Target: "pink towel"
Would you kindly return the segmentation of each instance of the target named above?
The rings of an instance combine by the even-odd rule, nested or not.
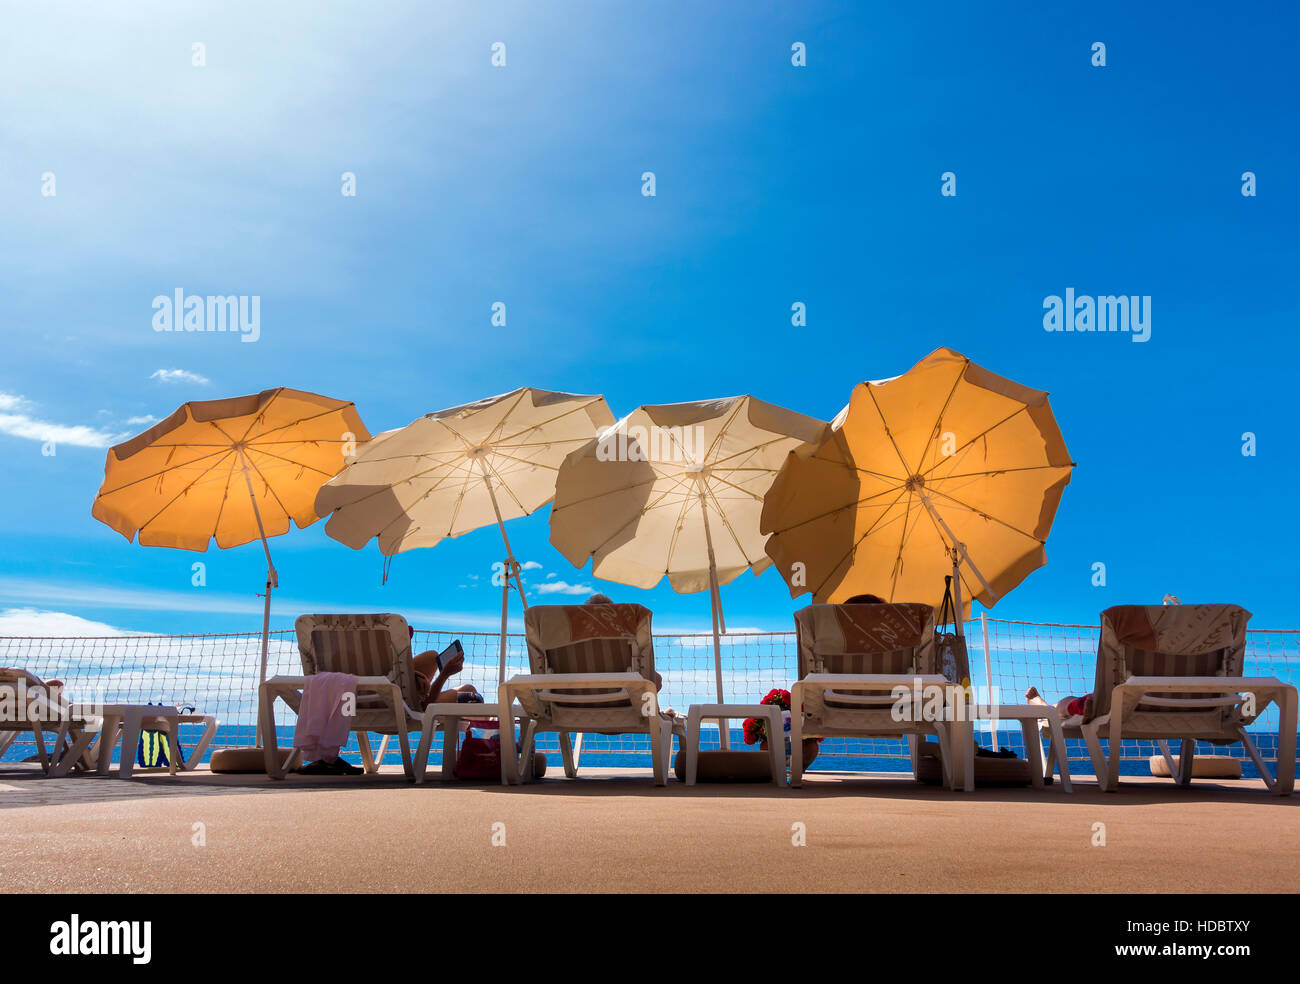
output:
[[[327,672],[316,674],[307,678],[299,708],[293,744],[302,751],[305,760],[312,762],[322,759],[332,761],[336,759],[341,748],[347,741],[351,730],[353,718],[345,714],[344,700],[350,696],[351,709],[355,712],[356,675],[343,673]]]

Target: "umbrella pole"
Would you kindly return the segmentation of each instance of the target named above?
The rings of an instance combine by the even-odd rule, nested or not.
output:
[[[955,546],[951,551],[953,566],[952,588],[954,609],[953,617],[957,636],[964,638],[964,630],[962,616],[963,609],[962,604],[961,581],[959,565],[959,552]]]
[[[722,614],[715,556],[711,538],[711,533],[704,492],[701,488],[700,498],[709,564],[711,610],[712,618],[713,645],[715,660],[715,677],[717,698],[720,705],[725,702],[721,661],[720,630],[725,633],[725,624],[722,620]],[[721,749],[729,749],[729,730],[720,724],[719,731]]]
[[[515,560],[495,494],[486,467],[479,458],[480,465],[507,554],[505,577],[503,581],[503,592],[499,655],[499,684],[505,681],[507,624],[509,592],[511,578],[513,577],[524,609],[528,607],[520,574],[520,565]]]
[[[258,699],[260,702],[260,685],[265,683],[268,664],[269,642],[269,624],[272,589],[278,586],[278,576],[273,564],[262,520],[253,489],[246,459],[241,451],[241,457],[244,461],[243,471],[260,537],[267,563],[267,578],[264,597],[264,613],[262,633]],[[261,717],[259,714],[255,739],[255,746],[259,748],[262,744]]]
[[[954,599],[958,617],[957,634],[963,635],[960,620],[962,610],[960,596],[961,581],[959,567],[960,558],[964,560],[994,603],[999,598],[970,556],[964,544],[958,540],[931,502],[929,497],[923,490],[918,493],[921,501],[932,517],[947,535],[952,545],[953,572],[954,578]]]

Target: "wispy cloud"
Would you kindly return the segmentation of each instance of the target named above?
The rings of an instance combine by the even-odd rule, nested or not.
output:
[[[210,381],[201,375],[182,369],[158,369],[148,378],[158,380],[164,383],[189,383],[199,385],[207,385]]]
[[[0,433],[29,440],[92,448],[106,448],[128,436],[85,425],[68,425],[55,423],[35,416],[35,405],[20,395],[0,392]]]
[[[106,623],[89,620],[69,613],[32,608],[12,608],[0,610],[0,637],[45,636],[64,637],[71,636],[115,636],[127,634],[120,629]]]
[[[594,590],[591,585],[583,584],[570,584],[562,580],[555,580],[538,584],[536,588],[537,593],[545,595],[554,594],[577,595],[590,594]]]
[[[541,570],[543,565],[535,561],[530,560],[525,562],[521,565],[521,570],[525,571],[532,570]]]
[[[262,602],[251,592],[246,596],[223,594],[204,589],[185,591],[115,587],[78,582],[47,582],[0,576],[0,601],[21,606],[52,606],[142,612],[191,612],[216,614],[261,616]],[[500,617],[441,610],[406,609],[402,612],[412,624],[431,629],[491,630],[499,627]],[[273,601],[273,615],[278,618],[293,616],[305,612],[336,612],[354,610],[355,606],[320,600],[305,600],[279,596]]]
[[[147,414],[142,416],[134,416],[127,419],[125,423],[130,426],[148,425],[158,421],[158,418],[151,414]]]

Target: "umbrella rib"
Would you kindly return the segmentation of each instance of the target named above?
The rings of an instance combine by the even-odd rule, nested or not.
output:
[[[1071,465],[1062,465],[1045,464],[1041,465],[1000,468],[966,473],[954,473],[936,477],[935,481],[947,481],[951,479],[993,476],[1017,472],[1023,472],[1036,470],[1063,469],[1071,467]]]
[[[936,418],[935,427],[936,431],[941,424],[945,413],[957,389],[965,375],[966,369],[971,363],[970,358],[965,358],[961,368],[955,377],[953,385],[945,399],[943,404]],[[928,474],[930,469],[926,469],[922,474]],[[938,462],[931,466],[931,468],[937,466]]]
[[[664,574],[668,576],[672,567],[672,561],[679,538],[686,512],[691,503],[691,496],[683,496],[676,524],[666,550]]]
[[[186,494],[196,484],[222,462],[218,461],[211,465],[198,475],[188,484],[180,490],[147,520],[139,526],[137,530],[142,531],[180,498]],[[233,454],[233,449],[229,449],[226,453]]]
[[[579,406],[572,407],[552,417],[530,426],[517,431],[507,437],[500,438],[496,443],[507,442],[518,436],[543,427],[572,414],[586,409],[604,398],[600,396],[594,396],[590,401]],[[578,439],[565,439],[575,441],[580,440],[585,443],[590,437]]]
[[[888,512],[896,505],[906,489],[900,486],[897,490],[888,490],[900,492],[898,497],[883,510],[881,514],[871,526],[856,540],[850,546],[841,556],[834,565],[830,567],[827,576],[819,584],[813,595],[820,593],[833,573],[844,563],[846,559],[853,555],[861,544],[883,521]],[[830,515],[841,510],[832,510],[822,516]],[[846,509],[851,507],[846,506],[841,508]]]
[[[292,514],[285,506],[269,481],[254,462],[245,455],[244,459],[263,482],[268,492],[285,515],[287,522],[292,519]]]
[[[525,516],[530,515],[530,511],[524,507],[512,489],[492,463],[491,464],[486,457],[482,459],[487,470],[499,480],[501,487],[510,497]]]
[[[933,495],[942,497],[984,519],[992,521],[1035,542],[1042,544],[1046,541],[1033,534],[1023,530],[1004,520],[983,511],[953,496],[938,490],[934,490]]]
[[[901,482],[898,486],[882,490],[865,497],[828,510],[784,528],[772,532],[777,533],[787,533],[800,527],[843,511],[849,509],[859,507],[877,497],[905,489]]]
[[[746,401],[742,399],[738,400],[719,429],[702,460],[709,461],[715,449],[724,438],[729,427],[735,420]],[[672,434],[671,428],[668,432],[676,444],[676,439]],[[683,456],[686,450],[683,448]],[[693,465],[700,462],[692,462]]]
[[[752,454],[784,440],[795,440],[787,435],[779,435],[767,441],[739,450],[733,454],[710,463],[710,469],[716,470],[726,462],[743,454]],[[735,466],[725,470],[737,470],[746,466]]]
[[[735,531],[727,514],[718,500],[713,489],[706,484],[706,491],[710,500],[714,503],[717,512],[722,524],[727,531],[741,555],[751,567],[753,563]]]
[[[897,588],[898,580],[901,574],[903,552],[910,537],[907,522],[908,517],[913,515],[911,504],[914,495],[911,490],[907,490],[908,503],[904,510],[903,523],[903,529],[891,575],[889,599],[893,599]],[[912,529],[915,530],[918,520],[913,525]]]
[[[224,488],[223,488],[221,500],[213,526],[213,530],[208,539],[211,540],[216,538],[222,517],[224,514],[224,509],[229,497],[229,486],[233,478],[235,456],[231,454],[231,465]]]
[[[971,446],[977,441],[986,436],[994,430],[1013,419],[1020,414],[1026,412],[1030,408],[1025,404],[1021,404],[1017,409],[972,438],[959,448],[954,451],[954,455]],[[926,476],[943,462],[938,462],[925,473]]]
[[[652,485],[658,480],[658,476],[654,476],[647,480],[638,482],[632,484],[594,493],[588,496],[572,499],[559,509],[567,509],[582,504],[595,501],[606,496],[620,493],[629,492],[646,485]]]
[[[912,470],[905,459],[894,438],[887,421],[880,407],[870,384],[867,384],[867,390],[870,397],[880,419],[882,425],[905,471],[908,475],[912,475]]]
[[[718,484],[724,485],[735,490],[740,493],[761,502],[764,497],[753,492],[724,478],[718,477],[715,473],[711,473],[710,480],[716,480]],[[756,472],[771,472],[771,469],[751,469]]]
[[[249,435],[260,420],[264,418],[273,401],[279,398],[279,391],[276,396],[257,414],[240,440],[245,443],[261,442],[263,438],[291,427],[295,427],[336,413],[340,413],[348,407],[355,407],[354,403],[349,402],[337,407],[330,408],[272,427],[249,440]]]
[[[466,462],[465,479],[459,491],[447,528],[447,535],[450,536],[451,532],[454,528],[465,499],[468,489],[470,481],[474,476],[473,469],[468,466],[468,462]],[[420,498],[424,498],[432,492],[432,488],[426,495]]]
[[[98,498],[102,498],[131,487],[137,484],[148,481],[173,470],[178,466],[168,466],[160,469],[147,475],[137,478],[108,490],[101,492]],[[185,462],[186,466],[193,465],[212,457],[216,457],[229,452],[233,449],[225,445],[219,450]]]
[[[250,445],[245,449],[283,462],[323,475],[327,477],[333,477],[338,472],[329,472],[303,462],[284,457],[265,450],[261,448]]]

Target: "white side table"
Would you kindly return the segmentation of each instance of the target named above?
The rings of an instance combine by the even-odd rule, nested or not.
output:
[[[415,783],[423,782],[426,776],[427,764],[435,731],[440,725],[444,733],[441,772],[442,779],[452,779],[457,754],[459,726],[463,719],[497,719],[501,727],[514,727],[515,719],[524,717],[523,710],[516,705],[508,723],[502,721],[499,703],[434,703],[427,704],[423,714],[423,728],[415,759]]]
[[[715,719],[721,723],[730,719],[751,717],[766,718],[769,749],[773,781],[779,787],[785,786],[784,728],[781,708],[774,704],[692,704],[688,711],[686,743],[686,785],[691,786],[696,784],[699,749],[700,727],[702,719]]]
[[[1055,706],[1034,704],[981,706],[972,703],[965,708],[966,721],[949,721],[950,739],[954,763],[960,774],[954,777],[954,786],[961,785],[967,791],[974,791],[975,747],[973,721],[978,720],[1014,720],[1019,722],[1023,732],[1032,785],[1036,788],[1044,787],[1044,772],[1041,741],[1038,726],[1040,720],[1047,721],[1051,744],[1060,768],[1061,781],[1064,793],[1072,793],[1072,788],[1063,733]]]
[[[92,750],[98,775],[110,774],[112,749],[120,742],[121,748],[117,773],[119,778],[129,778],[133,772],[138,741],[142,730],[164,731],[168,736],[170,749],[168,773],[175,776],[177,767],[190,768],[183,762],[178,762],[177,726],[183,716],[175,706],[108,704],[99,707],[83,704],[73,704],[72,715],[83,715],[93,711],[103,719],[99,737]],[[204,737],[209,740],[215,728],[215,718],[211,718]],[[198,749],[199,755],[207,744],[206,739]],[[191,762],[197,762],[197,756],[191,752]],[[60,732],[60,746],[64,735]],[[194,720],[187,715],[186,720]]]

